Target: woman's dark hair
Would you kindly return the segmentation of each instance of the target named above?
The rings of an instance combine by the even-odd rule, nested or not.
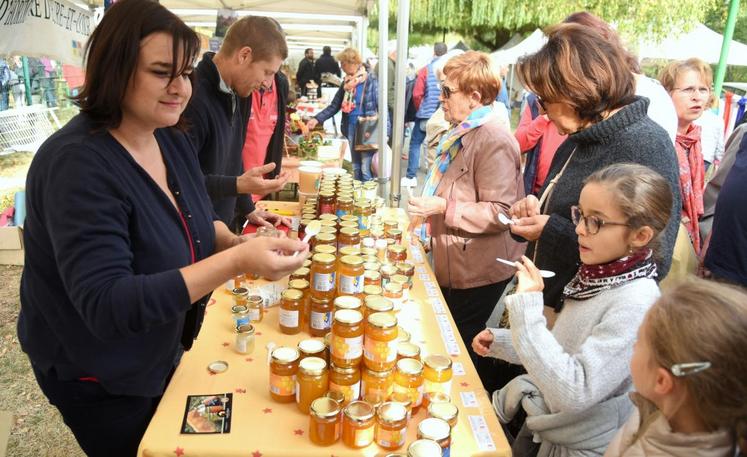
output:
[[[580,119],[594,123],[601,121],[607,113],[630,104],[635,98],[635,82],[622,49],[618,46],[612,44],[595,29],[573,23],[555,25],[546,30],[548,41],[537,53],[520,59],[516,71],[522,84],[545,102],[559,102],[566,103],[574,108]]]
[[[89,38],[85,55],[85,80],[82,91],[73,99],[82,112],[90,116],[97,128],[107,129],[118,127],[122,120],[122,112],[121,108],[129,83],[137,68],[140,49],[142,39],[156,32],[163,32],[173,36],[173,60],[171,68],[170,82],[192,66],[200,50],[199,36],[174,14],[154,0],[120,0],[109,8]],[[183,127],[183,122],[181,118],[176,127]],[[194,78],[190,73],[190,81]]]

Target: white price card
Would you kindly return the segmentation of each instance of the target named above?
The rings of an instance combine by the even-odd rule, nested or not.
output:
[[[425,266],[421,265],[417,265],[415,268],[415,271],[418,273],[427,273]]]
[[[453,374],[456,376],[462,376],[466,374],[463,364],[460,362],[454,362],[453,365]]]
[[[421,273],[420,272],[419,277],[422,281],[426,281],[430,280],[430,275],[429,275],[426,273]]]
[[[463,404],[465,408],[475,407],[479,406],[475,393],[471,391],[469,392],[460,392],[460,396]]]
[[[446,312],[446,308],[443,302],[440,298],[436,297],[434,298],[430,298],[429,301],[431,305],[434,312],[434,313],[439,314],[445,314]]]
[[[436,317],[442,338],[445,344],[448,354],[457,356],[461,354],[455,335],[447,316],[444,314],[437,314]]]
[[[496,448],[484,417],[480,416],[470,415],[468,417],[471,428],[479,449],[482,451],[495,451]]]

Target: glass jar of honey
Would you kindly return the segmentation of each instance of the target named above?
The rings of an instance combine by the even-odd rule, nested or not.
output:
[[[373,213],[373,209],[370,204],[369,200],[359,200],[354,207],[354,213],[358,218],[359,229],[362,236],[368,235],[369,231],[370,218]]]
[[[252,322],[262,322],[264,315],[264,300],[262,296],[258,295],[251,295],[247,297],[247,305],[249,316]]]
[[[330,233],[336,235],[338,231],[337,224],[336,220],[325,219],[321,221],[320,233]],[[326,216],[331,216],[330,214]]]
[[[336,257],[330,254],[316,254],[312,257],[311,272],[311,294],[314,298],[331,300],[335,298],[336,281],[335,265]]]
[[[378,272],[380,269],[381,265],[378,260],[374,261],[364,262],[364,270],[367,271],[373,271]]]
[[[366,286],[375,286],[381,288],[381,274],[379,271],[371,270],[365,270],[364,273],[364,294],[366,294],[366,289],[365,291]],[[366,265],[369,265],[364,263],[364,269]]]
[[[428,405],[427,412],[427,416],[444,420],[450,425],[452,429],[457,425],[459,411],[457,406],[449,402],[432,402]]]
[[[392,264],[403,262],[407,259],[407,254],[406,247],[399,244],[392,244],[387,246],[387,261]]]
[[[310,405],[316,399],[324,396],[328,390],[328,382],[329,384],[327,365],[324,360],[318,357],[307,357],[300,361],[296,385],[296,402],[299,410],[304,414],[308,414]]]
[[[341,220],[339,223],[340,231],[344,228],[352,228],[358,230],[359,225],[358,224],[357,220],[352,221],[346,220]]]
[[[334,255],[337,253],[337,249],[335,246],[328,244],[318,244],[314,247],[313,252],[313,254],[317,254],[322,253],[327,254]]]
[[[421,351],[419,346],[413,343],[399,341],[397,347],[397,356],[398,360],[405,358],[410,358],[420,360]]]
[[[331,332],[332,336],[331,340],[330,355],[331,362],[337,366],[345,368],[352,367],[358,367],[363,356],[363,340],[364,328],[362,324],[363,316],[359,311],[351,310],[339,310],[334,313],[333,322]]]
[[[293,272],[289,277],[289,281],[300,279],[300,280],[304,280],[309,281],[310,275],[310,269],[305,267],[301,267]]]
[[[336,235],[332,233],[321,232],[312,238],[315,250],[318,245],[330,245],[336,249]]]
[[[324,341],[319,339],[304,339],[299,342],[297,346],[300,354],[300,361],[308,357],[317,357],[322,359],[328,364],[328,352],[327,347]]]
[[[345,197],[338,197],[337,201],[336,210],[336,216],[341,217],[353,213],[353,201],[352,197],[343,196]]]
[[[384,288],[391,281],[391,277],[399,273],[397,269],[394,265],[386,264],[381,266],[380,270],[381,276],[381,287]]]
[[[309,268],[309,269],[311,268],[312,260],[309,258],[303,261],[305,262],[302,263],[302,267]]]
[[[383,290],[381,286],[375,285],[364,285],[364,302],[367,297],[372,296],[378,296],[383,297]]]
[[[373,407],[367,403],[362,401],[354,401],[347,405],[343,410],[343,421],[342,440],[345,445],[352,448],[360,448],[368,446],[373,442],[375,422]]]
[[[361,375],[360,370],[356,367],[340,367],[332,363],[331,366],[329,382],[329,390],[341,392],[344,394],[344,399],[343,404],[347,404],[352,401],[360,399],[361,389]]]
[[[393,311],[394,307],[392,301],[379,295],[370,295],[365,297],[364,302],[364,318],[367,318],[371,315],[375,313],[387,313],[393,315]],[[395,352],[396,354],[396,347]]]
[[[396,229],[387,229],[389,230],[385,230],[385,236],[388,238],[392,239],[397,243],[401,243],[402,241],[402,230]]]
[[[389,397],[389,401],[398,403],[402,405],[406,408],[408,421],[411,419],[413,413],[412,410],[412,403],[410,395],[406,393],[402,392],[393,391]]]
[[[362,311],[362,302],[359,297],[351,296],[341,296],[334,299],[334,307],[333,312],[346,309],[351,310]]]
[[[401,274],[397,274],[391,277],[391,282],[394,283],[398,284],[401,286],[403,293],[407,293],[409,290],[409,281],[407,277],[407,276]]]
[[[406,358],[396,362],[396,366],[393,389],[396,392],[400,392],[408,394],[412,402],[413,413],[417,413],[417,410],[422,403],[423,389],[423,365],[419,360]]]
[[[334,400],[326,397],[322,397],[313,401],[310,406],[309,435],[311,442],[320,446],[328,446],[337,442],[341,435],[342,424],[341,423],[341,406]]]
[[[397,220],[393,219],[387,219],[383,221],[383,226],[385,231],[395,229],[399,229],[399,225]]]
[[[451,401],[450,396],[444,393],[431,391],[432,392],[425,392],[423,397],[423,401],[422,406],[427,410],[431,403],[450,403]]]
[[[319,211],[318,211],[320,215],[325,214],[335,214],[336,208],[335,202],[336,204],[335,193],[332,191],[324,191],[319,193],[318,206]]]
[[[289,289],[294,289],[302,292],[302,296],[299,311],[300,329],[303,330],[308,331],[309,327],[310,303],[310,285],[308,281],[303,279],[294,279],[289,281],[288,285]]]
[[[279,312],[279,323],[280,329],[283,334],[293,335],[300,332],[300,318],[302,307],[303,292],[296,289],[287,289],[281,293],[281,300]]]
[[[325,299],[320,299],[313,297],[310,300],[310,326],[309,331],[312,336],[318,337],[322,337],[329,333],[331,329],[333,308],[331,300]]]
[[[241,287],[237,287],[232,290],[232,298],[235,306],[247,306],[247,300],[249,293],[247,288]]]
[[[341,249],[345,247],[352,247],[360,249],[360,239],[359,230],[355,228],[344,227],[340,229],[338,236],[338,248]]]
[[[375,428],[375,441],[381,447],[388,450],[398,449],[404,445],[406,437],[407,415],[407,410],[402,404],[393,402],[385,402],[378,407],[377,412],[377,422]]]
[[[364,348],[364,364],[369,368],[378,371],[388,370],[393,368],[396,362],[397,348],[397,343],[396,339],[398,334],[397,321],[396,317],[389,313],[373,313],[368,316],[365,329]]]
[[[358,223],[358,216],[357,216],[353,214],[350,214],[340,217],[340,221],[343,222],[348,221],[352,221]]]
[[[345,256],[340,259],[340,263],[338,285],[338,296],[351,295],[361,298],[363,296],[364,276],[363,262],[361,258],[357,256]]]
[[[290,403],[295,401],[295,385],[298,368],[299,352],[296,348],[280,346],[274,349],[271,354],[270,369],[270,394],[273,400],[282,403]]]
[[[445,457],[439,444],[433,440],[427,439],[418,439],[410,444],[407,449],[407,457]]]
[[[335,222],[335,225],[338,221],[338,217],[334,214],[323,214],[319,216],[319,219],[323,221],[331,221]]]
[[[451,386],[453,373],[452,366],[452,362],[450,358],[443,355],[432,354],[425,357],[423,361],[424,365],[423,377],[424,379],[424,392],[440,392],[449,395],[451,391]]]
[[[340,256],[342,257],[350,255],[353,256],[359,256],[360,254],[360,248],[356,248],[351,246],[347,246],[345,247],[341,247],[338,251]]]
[[[251,320],[249,314],[247,305],[232,305],[232,317],[234,328],[238,328],[239,326],[244,325],[250,324]]]
[[[343,392],[334,390],[329,390],[325,395],[325,397],[327,397],[337,402],[340,407],[344,406],[345,402],[345,396]]]
[[[374,266],[372,265],[378,262],[378,258],[376,256],[368,255],[360,255],[363,260],[365,264],[369,264],[370,268]],[[379,268],[380,270],[380,266],[379,264]]]
[[[446,456],[450,455],[451,439],[451,428],[447,422],[441,419],[435,418],[427,418],[418,423],[417,436],[418,439],[429,439],[435,441],[441,447],[442,455]]]
[[[403,292],[401,283],[394,282],[393,278],[397,276],[395,274],[391,281],[386,284],[383,288],[383,296],[393,302],[395,311],[399,311],[401,309],[403,300]]]
[[[378,371],[363,367],[361,371],[361,392],[364,397],[367,395],[375,393],[379,394],[386,399],[390,398],[393,388],[393,370],[388,370]]]
[[[395,265],[397,269],[399,274],[405,275],[408,279],[408,287],[412,289],[415,271],[415,267],[413,264],[406,262],[400,262]]]

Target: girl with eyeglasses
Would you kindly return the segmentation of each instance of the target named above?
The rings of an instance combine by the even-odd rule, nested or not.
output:
[[[596,172],[586,179],[578,204],[572,211],[582,265],[563,291],[564,305],[551,331],[543,315],[543,280],[537,267],[526,257],[516,263],[518,284],[515,293],[505,298],[511,328],[486,329],[475,337],[471,345],[476,353],[523,365],[527,374],[515,378],[493,396],[493,404],[502,423],[511,422],[520,404],[527,413],[526,421],[513,442],[512,451],[515,456],[533,455],[539,445],[539,455],[601,455],[618,429],[632,412],[633,406],[627,395],[632,387],[629,365],[637,330],[647,311],[658,297],[656,256],[660,235],[668,223],[672,197],[668,182],[653,170],[637,164],[615,164]]]

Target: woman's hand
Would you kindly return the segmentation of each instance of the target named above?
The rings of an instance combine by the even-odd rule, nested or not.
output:
[[[536,216],[540,214],[540,207],[538,199],[533,195],[531,195],[518,201],[511,206],[509,210],[509,216],[512,218],[520,218]]]
[[[518,283],[516,290],[517,293],[532,292],[541,292],[544,288],[544,283],[539,270],[531,260],[525,256],[522,256],[522,262],[516,262],[517,270],[516,277],[517,275]]]
[[[537,215],[529,217],[522,217],[517,219],[515,223],[508,226],[513,234],[520,236],[529,241],[536,241],[541,235],[550,216],[548,215]]]
[[[316,118],[312,118],[307,121],[306,126],[309,130],[310,131],[314,129],[318,124],[318,120]]]
[[[426,218],[432,215],[443,214],[446,212],[447,202],[445,198],[434,196],[429,196],[427,197],[411,197],[408,201],[407,213],[412,217],[421,217]]]
[[[291,228],[292,222],[290,218],[282,216],[264,210],[256,209],[253,212],[249,213],[246,217],[249,223],[259,226],[275,227],[281,224]]]
[[[238,271],[254,273],[270,280],[277,280],[291,273],[300,267],[306,259],[309,249],[309,245],[300,241],[287,238],[257,237],[247,237],[234,248],[233,259]],[[296,252],[300,253],[296,256],[292,256]]]
[[[490,346],[494,340],[494,337],[491,331],[486,328],[479,333],[475,336],[472,342],[472,348],[477,355],[483,356],[487,356],[489,352]]]

